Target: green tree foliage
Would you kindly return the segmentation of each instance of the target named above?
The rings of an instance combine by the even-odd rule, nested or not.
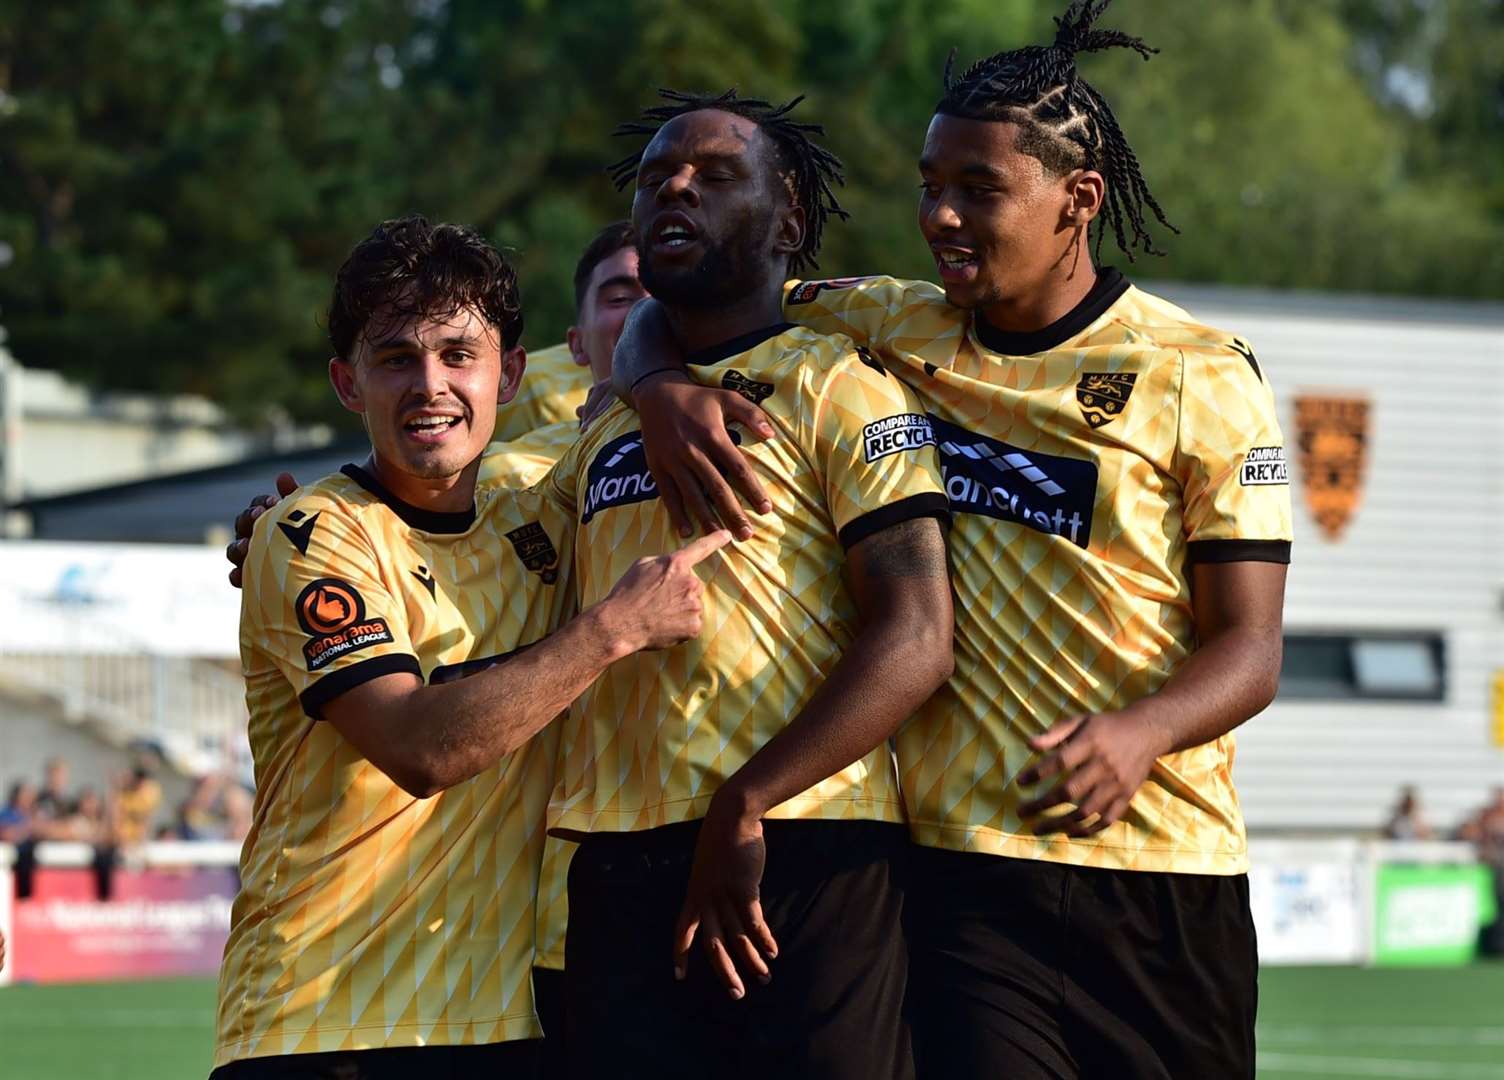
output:
[[[24,363],[58,368],[102,386],[208,393],[250,420],[280,408],[302,416],[330,415],[321,314],[340,257],[379,219],[410,211],[472,223],[513,251],[524,281],[529,345],[556,342],[572,317],[570,279],[577,252],[599,226],[627,211],[602,170],[631,147],[608,133],[666,86],[786,97],[801,93],[847,165],[849,222],[828,232],[822,272],[931,272],[914,224],[915,160],[951,47],[962,61],[1048,35],[1059,3],[1030,0],[749,0],[729,6],[670,0],[108,0],[66,5],[0,0],[0,241],[12,254],[0,271],[0,319]],[[1153,187],[1183,235],[1163,237],[1169,257],[1138,260],[1134,274],[1308,288],[1499,296],[1504,284],[1504,0],[1227,0],[1118,0],[1108,18],[1163,50],[1149,64],[1128,53],[1082,56],[1081,69],[1112,101]]]

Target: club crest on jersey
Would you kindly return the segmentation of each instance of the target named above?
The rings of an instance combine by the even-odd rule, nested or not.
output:
[[[505,535],[519,558],[528,570],[539,574],[545,584],[554,584],[558,576],[558,554],[545,529],[537,522],[532,522],[509,531]]]
[[[301,627],[311,638],[303,647],[308,672],[317,672],[340,657],[372,645],[392,642],[393,638],[385,620],[380,618],[367,619],[363,598],[352,585],[339,579],[321,578],[309,583],[299,594],[294,603],[295,614]]]
[[[801,282],[789,291],[785,304],[804,304],[812,301],[824,290],[837,290],[849,288],[863,281],[868,280],[870,276],[853,277],[808,281]]]
[[[928,416],[916,414],[899,414],[874,421],[864,426],[862,433],[865,461],[870,463],[890,455],[935,444],[934,432]]]
[[[1115,373],[1083,373],[1076,387],[1076,397],[1084,417],[1092,429],[1098,429],[1109,423],[1123,411],[1134,387],[1136,373],[1119,372]]]
[[[756,381],[748,378],[735,371],[727,371],[721,382],[723,388],[734,391],[753,403],[758,405],[772,395],[775,389],[773,384]]]
[[[1022,525],[1047,535],[1057,536],[1085,549],[1089,544],[1099,470],[1094,462],[1023,450],[931,416],[930,420],[938,443],[945,492],[953,514],[972,513]]]
[[[647,466],[640,432],[633,432],[610,441],[599,450],[587,469],[587,492],[580,514],[580,524],[587,524],[602,510],[655,499],[660,493]]]
[[[1300,395],[1294,398],[1298,452],[1306,504],[1326,538],[1331,541],[1338,540],[1361,502],[1368,446],[1369,400],[1360,396]]]

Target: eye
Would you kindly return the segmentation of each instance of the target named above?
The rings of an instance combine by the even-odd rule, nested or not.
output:
[[[445,352],[445,358],[446,362],[456,364],[461,364],[470,362],[473,358],[473,354],[465,350],[460,349],[456,349]]]
[[[920,181],[919,189],[924,195],[932,198],[938,196],[939,192],[939,186],[928,181]]]
[[[965,190],[968,197],[975,199],[983,199],[1000,194],[998,189],[991,187],[968,186]]]

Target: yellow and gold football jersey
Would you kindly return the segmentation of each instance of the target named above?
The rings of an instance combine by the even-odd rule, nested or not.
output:
[[[850,341],[782,324],[691,357],[691,373],[702,383],[736,390],[762,405],[779,436],[746,450],[774,505],[751,540],[724,547],[702,563],[704,628],[699,638],[673,649],[641,653],[616,663],[577,701],[565,726],[551,826],[575,834],[646,829],[702,817],[719,785],[796,716],[854,639],[858,615],[843,582],[844,550],[882,528],[913,518],[946,514],[930,426],[911,391],[853,348]],[[599,601],[635,560],[681,546],[646,465],[636,414],[619,405],[598,420],[540,485],[580,517],[575,553],[582,608]],[[889,749],[885,746],[773,810],[769,817],[903,821]]]
[[[1017,806],[1042,789],[1022,789],[1013,780],[1033,756],[1025,741],[1062,718],[1120,708],[1158,690],[1196,645],[1189,582],[1195,561],[1289,561],[1291,517],[1284,449],[1269,385],[1247,344],[1130,285],[1117,271],[1106,270],[1087,299],[1057,324],[1033,334],[1005,334],[949,304],[937,286],[880,277],[794,284],[786,293],[786,315],[825,333],[846,333],[875,350],[918,393],[934,424],[953,521],[949,539],[957,618],[955,675],[898,735],[897,752],[912,836],[923,845],[1113,868],[1227,874],[1246,869],[1245,832],[1232,779],[1233,736],[1161,758],[1121,821],[1092,838],[1036,837],[1018,820]]]
[[[558,734],[555,724],[490,769],[431,798],[418,800],[400,788],[319,717],[324,704],[368,679],[404,671],[434,682],[463,677],[545,637],[573,610],[572,521],[535,493],[482,488],[470,513],[434,513],[398,501],[364,470],[348,465],[343,472],[302,489],[257,522],[247,562],[240,635],[257,790],[220,982],[216,1063],[261,1056],[383,1047],[489,1043],[538,1035],[529,975],[534,946],[534,904]]]
[[[537,428],[562,422],[577,421],[576,409],[584,404],[592,383],[590,367],[576,363],[567,345],[561,344],[528,353],[521,387],[513,400],[498,409],[494,439],[499,442],[511,441]]]
[[[580,427],[577,418],[536,428],[510,440],[492,442],[484,450],[477,479],[478,485],[525,489],[545,475],[568,447],[579,437]]]
[[[492,443],[485,449],[478,477],[478,484],[524,489],[545,475],[561,455],[581,435],[578,419],[572,419],[538,428],[510,441]],[[565,938],[567,930],[567,875],[575,844],[555,836],[545,838],[537,901],[537,936],[534,966],[563,971]]]

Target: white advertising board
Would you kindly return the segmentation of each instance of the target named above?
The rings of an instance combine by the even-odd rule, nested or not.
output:
[[[226,582],[227,565],[221,550],[202,546],[100,544],[16,541],[0,543],[0,651],[16,654],[127,653],[147,652],[170,656],[230,658],[237,657],[240,593]]]
[[[1356,843],[1335,842],[1328,844],[1267,844],[1254,847],[1249,875],[1250,901],[1257,930],[1260,961],[1266,964],[1348,964],[1362,962],[1368,954],[1368,914],[1371,908],[1369,874]]]

